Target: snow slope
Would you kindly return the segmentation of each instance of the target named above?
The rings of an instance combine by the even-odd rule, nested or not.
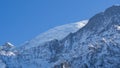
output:
[[[27,41],[23,44],[20,46],[23,46],[25,48],[29,48],[34,47],[46,42],[56,39],[60,40],[64,38],[70,33],[74,33],[75,32],[86,25],[88,21],[89,20],[84,20],[79,22],[67,24],[66,25],[58,26],[43,33],[39,35],[33,39],[29,41]]]

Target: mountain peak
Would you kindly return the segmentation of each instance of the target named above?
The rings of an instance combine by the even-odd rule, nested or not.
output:
[[[1,45],[1,49],[7,51],[8,51],[14,48],[14,45],[9,42],[6,42],[2,47]]]
[[[11,48],[15,46],[9,42],[6,42],[3,46],[10,48]]]
[[[119,13],[120,15],[120,5],[114,5],[110,7],[105,10],[105,14],[110,15],[110,16],[114,14],[118,14]]]
[[[15,55],[14,51],[13,53],[14,45],[9,42],[6,42],[4,45],[0,46],[0,55],[5,56],[15,56]]]
[[[120,9],[120,5],[114,5],[110,7],[105,10],[113,9],[111,10],[116,9]]]
[[[103,12],[101,12],[97,14],[90,19],[88,23],[85,27],[86,29],[94,32],[99,32],[103,30],[104,29],[111,27],[113,25],[117,25],[115,24],[119,25],[120,23],[119,24],[120,18],[120,6],[118,5],[113,5],[112,7],[108,8]]]

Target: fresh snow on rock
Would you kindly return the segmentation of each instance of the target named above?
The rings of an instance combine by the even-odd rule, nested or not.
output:
[[[115,25],[116,29],[119,30],[120,30],[120,25]]]
[[[0,51],[0,55],[7,56],[15,56],[15,53],[11,51],[5,52],[7,51]]]
[[[15,54],[16,53],[12,52],[13,47],[14,49],[14,45],[9,42],[6,42],[4,45],[0,46],[0,55],[7,56],[15,56]]]

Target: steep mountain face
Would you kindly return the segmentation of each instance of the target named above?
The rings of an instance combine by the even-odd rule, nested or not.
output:
[[[120,40],[120,6],[112,6],[104,11],[104,12],[99,13],[92,17],[85,26],[74,33],[69,33],[71,34],[65,36],[61,39],[55,38],[49,41],[47,41],[43,44],[40,44],[36,46],[34,46],[26,49],[26,48],[20,51],[19,49],[16,53],[14,48],[14,50],[11,51],[16,54],[13,56],[0,55],[0,60],[1,58],[0,64],[2,64],[2,67],[5,68],[5,67],[10,68],[120,68]],[[29,44],[26,45],[29,46]],[[9,63],[10,62],[12,63]]]
[[[113,6],[109,8],[104,12],[100,13],[91,18],[86,26],[79,30],[78,32],[71,35],[66,39],[70,39],[72,35],[72,43],[71,44],[71,40],[67,44],[69,48],[70,46],[68,45],[71,45],[72,46],[70,51],[68,52],[73,55],[71,56],[75,55],[75,57],[71,58],[71,57],[69,58],[74,59],[68,62],[71,62],[71,67],[74,68],[80,67],[81,68],[119,68],[120,66],[119,67],[120,61],[119,63],[120,57],[119,59],[120,53],[120,41],[119,43],[120,36],[120,32],[119,28],[120,24],[120,6]],[[68,49],[67,47],[67,49],[65,48],[67,51]],[[73,52],[73,53],[71,52],[72,50]],[[66,42],[66,40],[64,41]],[[66,45],[65,43],[64,45]],[[67,53],[66,55],[68,55]],[[68,42],[68,40],[67,41]]]

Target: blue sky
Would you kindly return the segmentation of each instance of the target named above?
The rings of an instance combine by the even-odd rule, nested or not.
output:
[[[22,43],[27,40],[29,40],[33,38],[41,33],[46,31],[47,30],[56,26],[70,23],[79,21],[81,20],[88,19],[97,13],[103,11],[107,8],[115,4],[120,4],[120,0],[0,0],[0,45],[1,45],[8,41],[14,43],[12,44],[18,45]]]

